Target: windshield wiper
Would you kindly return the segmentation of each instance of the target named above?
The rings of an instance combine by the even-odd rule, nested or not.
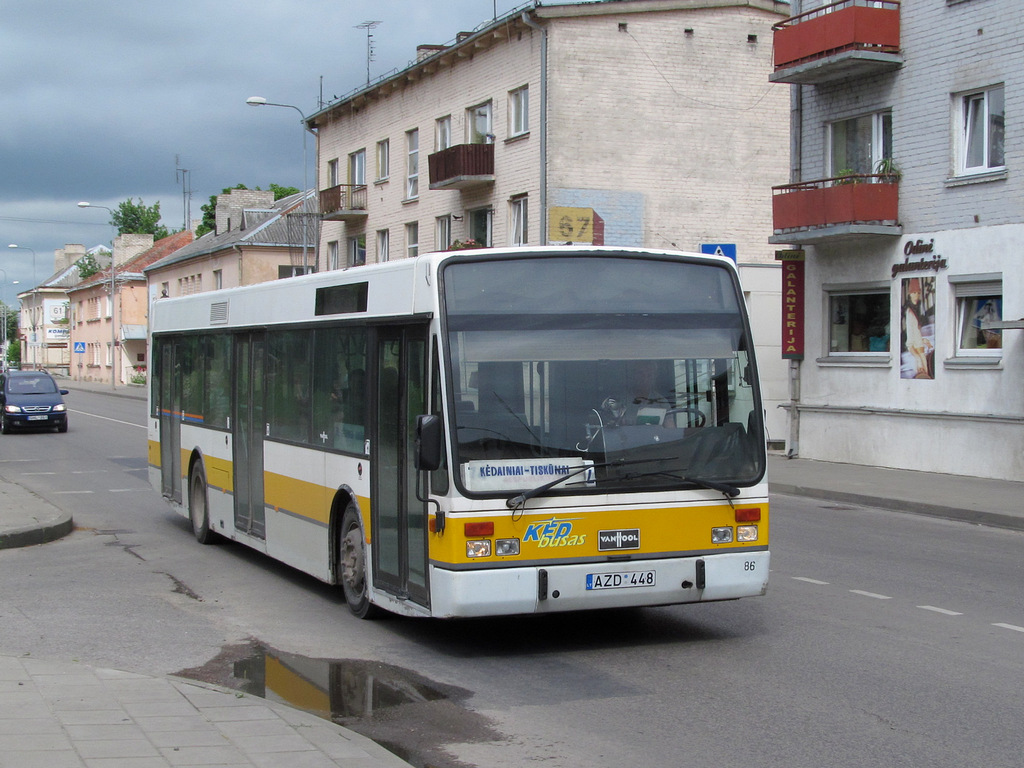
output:
[[[641,463],[650,463],[652,459],[637,459],[635,460],[622,460],[586,465],[548,482],[510,498],[506,502],[507,507],[514,510],[523,505],[529,499],[545,493],[557,485],[575,476],[590,470],[615,466],[624,466]]]
[[[731,499],[740,494],[740,489],[734,485],[717,481],[695,477],[691,477],[663,471],[653,471],[655,472],[633,473],[624,475],[621,480],[632,480],[645,477],[660,476],[696,485],[700,487],[719,492]]]

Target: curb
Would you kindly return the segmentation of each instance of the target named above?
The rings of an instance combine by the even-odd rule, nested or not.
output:
[[[4,549],[24,547],[50,542],[66,536],[74,529],[72,516],[62,513],[56,513],[50,518],[42,522],[0,532],[0,549]]]
[[[962,509],[913,501],[881,497],[778,483],[769,483],[769,492],[774,493],[875,507],[892,511],[931,516],[949,520],[1018,531],[1024,531],[1024,518],[1016,516],[978,510]]]

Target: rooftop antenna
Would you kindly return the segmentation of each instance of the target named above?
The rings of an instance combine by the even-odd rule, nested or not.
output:
[[[180,181],[182,185],[183,203],[183,214],[184,218],[183,225],[183,230],[190,230],[191,215],[190,211],[191,193],[191,187],[188,178],[189,170],[180,167],[180,156],[176,154],[175,158],[176,162],[176,181]]]
[[[355,28],[366,29],[367,39],[367,50],[366,54],[367,66],[367,85],[370,85],[370,63],[374,60],[372,38],[373,40],[372,30],[381,24],[381,21],[366,21],[356,26]]]

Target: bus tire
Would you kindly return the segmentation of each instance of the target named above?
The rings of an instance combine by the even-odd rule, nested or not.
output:
[[[189,488],[189,516],[191,521],[193,533],[198,542],[205,545],[215,543],[217,536],[210,526],[208,503],[208,490],[203,467],[201,462],[197,462],[190,473]]]
[[[353,503],[349,503],[344,512],[340,531],[339,562],[339,575],[346,601],[351,612],[357,617],[363,619],[371,619],[380,615],[380,609],[370,602],[367,580],[367,570],[368,558],[365,538],[360,522],[359,510]]]

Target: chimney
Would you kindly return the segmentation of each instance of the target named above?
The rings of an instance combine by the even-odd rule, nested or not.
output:
[[[85,255],[86,251],[84,245],[78,244],[66,244],[63,248],[55,250],[55,273],[62,272],[76,262]]]
[[[218,195],[215,214],[216,221],[215,236],[241,228],[243,217],[243,211],[247,209],[268,209],[272,207],[274,202],[273,192],[269,190],[254,190],[232,189],[229,193]]]
[[[154,238],[153,234],[122,234],[115,237],[113,259],[115,265],[120,266],[153,246]]]
[[[434,55],[439,52],[445,50],[446,46],[442,45],[423,44],[416,47],[416,61],[419,62]]]

